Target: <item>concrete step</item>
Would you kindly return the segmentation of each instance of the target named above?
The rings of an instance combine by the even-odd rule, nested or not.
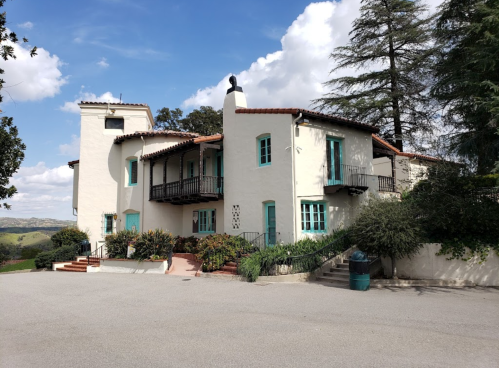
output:
[[[341,278],[330,276],[321,276],[316,279],[319,281],[323,281],[327,282],[336,283],[344,285],[348,285],[350,280]]]
[[[343,280],[348,281],[350,276],[348,275],[350,274],[341,274],[334,272],[325,272],[324,271],[323,276],[328,277],[332,277],[336,278],[340,280]]]
[[[349,267],[349,263],[339,263],[338,265],[337,263],[337,268],[343,269],[347,269],[347,271]]]
[[[329,272],[334,273],[341,275],[349,275],[349,271],[348,269],[340,268],[331,268]]]

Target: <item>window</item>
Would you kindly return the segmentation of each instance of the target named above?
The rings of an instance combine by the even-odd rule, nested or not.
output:
[[[131,159],[129,162],[129,186],[133,186],[137,185],[138,171],[138,164],[137,159]]]
[[[271,139],[270,135],[258,139],[259,159],[259,166],[266,166],[271,164]]]
[[[187,164],[187,177],[189,178],[193,178],[194,176],[194,161],[188,161]]]
[[[193,233],[214,233],[216,230],[216,211],[213,209],[208,209],[206,210],[199,210],[194,212],[193,221],[194,219],[193,228]]]
[[[107,214],[106,216],[105,214],[104,225],[104,233],[107,234],[112,234],[113,232],[113,215],[111,214]]]
[[[310,202],[302,201],[301,205],[302,221],[301,219],[302,229],[303,232],[316,233],[324,233],[327,231],[326,220],[326,202]]]
[[[122,118],[106,118],[105,121],[105,129],[119,129],[123,130],[124,128],[124,119]]]
[[[335,185],[343,183],[342,162],[342,140],[328,137],[326,143],[327,174],[328,180],[328,185]]]
[[[206,158],[203,158],[203,176],[206,176]]]

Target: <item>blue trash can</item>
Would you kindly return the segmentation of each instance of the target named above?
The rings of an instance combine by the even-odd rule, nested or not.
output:
[[[350,282],[350,290],[356,290],[365,291],[370,289],[370,281],[369,264],[369,260],[366,254],[360,251],[355,251],[351,256],[349,260]]]

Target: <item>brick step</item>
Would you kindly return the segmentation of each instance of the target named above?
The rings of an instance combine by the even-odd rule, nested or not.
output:
[[[226,266],[233,267],[237,267],[237,263],[235,262],[228,262],[224,265]]]
[[[344,285],[348,285],[349,283],[349,279],[340,278],[333,276],[321,276],[316,279],[319,281],[323,281],[340,284]]]
[[[226,272],[230,272],[234,274],[237,274],[237,267],[233,266],[228,266],[226,265],[222,267],[221,270]]]
[[[237,274],[233,272],[229,272],[221,270],[217,270],[217,271],[212,272],[212,274],[216,274],[231,275],[237,275]]]
[[[87,261],[78,261],[76,262],[72,262],[73,265],[83,265],[88,266],[86,265],[95,266],[99,266],[100,264],[100,262],[90,262],[88,265]]]
[[[87,266],[85,265],[76,265],[70,264],[72,265],[66,265],[62,268],[76,269],[80,269],[85,270],[87,269]]]
[[[70,268],[70,266],[65,266],[61,268],[56,269],[58,270],[57,271],[74,272],[87,272],[86,269],[78,268]]]

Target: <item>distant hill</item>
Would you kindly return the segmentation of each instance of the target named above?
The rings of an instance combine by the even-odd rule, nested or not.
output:
[[[0,217],[0,231],[4,228],[32,228],[31,231],[44,229],[49,230],[56,231],[64,227],[77,225],[75,221],[67,220],[60,220],[45,218],[22,218]],[[7,232],[15,232],[10,230]]]
[[[49,235],[39,232],[28,232],[22,234],[4,233],[0,233],[0,244],[9,245],[18,245],[22,247],[28,246],[31,247],[37,247],[43,249],[52,246],[52,242]]]

